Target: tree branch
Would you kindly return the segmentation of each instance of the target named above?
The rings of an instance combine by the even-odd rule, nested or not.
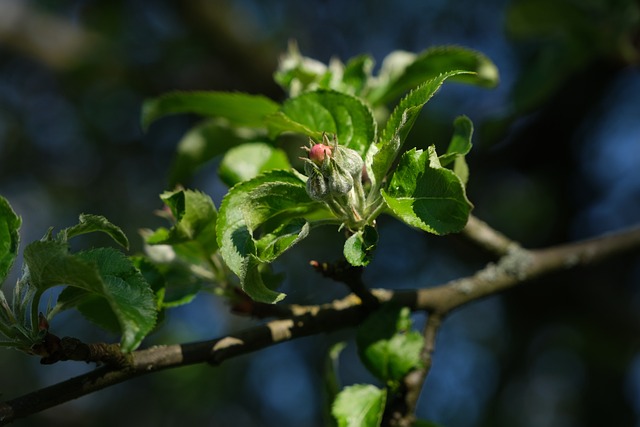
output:
[[[279,319],[218,339],[188,344],[159,346],[133,352],[130,363],[123,367],[102,367],[88,373],[8,401],[0,403],[0,425],[5,425],[15,420],[136,377],[157,371],[204,362],[216,365],[230,358],[243,354],[253,352],[278,343],[302,337],[356,326],[365,319],[368,313],[362,306],[360,298],[350,295],[343,299],[319,306],[294,306],[291,310],[293,317],[289,319]],[[496,264],[490,264],[472,276],[454,280],[440,286],[407,291],[373,290],[373,295],[382,303],[393,300],[414,310],[425,310],[430,312],[431,326],[427,324],[426,331],[427,343],[433,342],[437,328],[436,320],[441,319],[452,310],[470,302],[505,290],[551,272],[599,262],[615,255],[640,249],[640,227],[625,231],[581,242],[532,251],[512,246]],[[426,368],[429,367],[434,345],[430,344],[425,349]]]
[[[465,227],[460,233],[479,246],[499,257],[503,256],[509,253],[510,250],[519,247],[518,243],[508,238],[501,233],[491,227],[483,221],[472,215],[471,214]]]
[[[363,267],[358,267],[352,266],[345,260],[333,264],[325,263],[320,263],[314,260],[310,264],[315,270],[324,276],[345,284],[351,292],[361,299],[363,305],[371,311],[379,307],[379,302],[376,298],[366,286],[362,280]]]
[[[619,254],[640,249],[640,226],[628,230],[609,234],[579,242],[535,250],[529,250],[518,247],[512,249],[496,263],[491,263],[471,276],[453,280],[442,286],[417,290],[415,297],[400,293],[394,299],[406,300],[407,305],[414,303],[412,308],[445,314],[469,302],[491,295],[550,273],[576,267],[594,264]]]
[[[366,312],[357,297],[351,295],[343,299],[329,304],[297,310],[300,314],[290,319],[279,319],[224,337],[212,340],[186,344],[157,346],[133,352],[128,365],[123,367],[105,366],[90,372],[0,404],[0,425],[5,425],[15,420],[142,375],[167,369],[199,363],[206,363],[217,365],[230,358],[256,351],[269,346],[296,338],[355,326],[366,317]]]

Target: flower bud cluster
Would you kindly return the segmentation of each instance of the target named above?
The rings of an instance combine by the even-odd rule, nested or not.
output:
[[[364,192],[362,186],[362,175],[364,163],[360,155],[354,150],[345,147],[339,146],[337,140],[330,141],[326,134],[324,134],[322,143],[315,144],[310,140],[310,147],[304,147],[308,152],[308,158],[303,158],[305,172],[308,177],[307,184],[307,193],[315,200],[325,202],[336,215],[344,219],[347,224],[353,225],[362,219],[360,214],[364,200]]]

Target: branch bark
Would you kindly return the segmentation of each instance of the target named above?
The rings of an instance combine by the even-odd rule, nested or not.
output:
[[[5,425],[15,420],[136,377],[158,371],[198,363],[219,364],[228,359],[286,341],[302,337],[356,326],[366,318],[368,311],[364,309],[359,298],[353,294],[329,304],[314,306],[292,306],[280,309],[280,314],[290,311],[292,317],[279,319],[217,339],[187,344],[159,346],[136,351],[131,356],[131,362],[123,367],[102,367],[88,373],[5,402],[0,403],[0,425]],[[372,290],[373,294],[380,303],[393,301],[417,310],[428,311],[433,319],[441,319],[450,312],[468,303],[499,292],[552,272],[599,262],[616,255],[640,249],[640,227],[584,241],[537,250],[528,250],[509,244],[498,262],[490,264],[471,276],[454,280],[439,286],[406,291]],[[426,329],[428,343],[434,340],[437,323]],[[426,361],[430,360],[433,347],[425,349]]]
[[[518,243],[508,238],[501,233],[491,227],[483,221],[472,215],[471,214],[465,227],[460,234],[462,234],[477,245],[499,257],[506,255],[511,250],[519,246]]]

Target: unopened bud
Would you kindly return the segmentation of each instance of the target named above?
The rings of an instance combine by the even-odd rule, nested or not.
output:
[[[326,180],[322,174],[317,171],[313,171],[310,175],[308,179],[306,184],[306,188],[307,192],[311,198],[319,201],[323,201],[330,197],[330,191]]]
[[[364,164],[363,160],[359,153],[352,149],[341,147],[339,147],[338,153],[336,156],[336,161],[355,179],[361,180],[362,171]]]
[[[328,164],[325,172],[323,169],[329,185],[329,190],[332,195],[337,197],[345,195],[353,188],[353,178],[349,171],[342,167],[337,161],[332,159]]]
[[[309,148],[304,148],[309,155],[303,158],[305,172],[308,177],[306,185],[307,192],[312,199],[328,203],[337,215],[349,217],[350,222],[356,221],[350,213],[361,209],[352,205],[363,199],[361,183],[364,162],[357,151],[339,145],[335,137],[332,142],[327,135],[323,134],[321,143],[314,144],[311,140]]]
[[[332,151],[331,147],[327,145],[323,144],[315,144],[310,148],[309,153],[309,157],[315,164],[319,166],[323,164],[326,158],[331,157]]]

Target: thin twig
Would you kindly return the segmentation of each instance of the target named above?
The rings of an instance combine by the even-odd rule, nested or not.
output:
[[[422,365],[420,368],[413,371],[405,378],[405,386],[407,390],[405,397],[405,402],[407,410],[405,418],[403,418],[403,422],[397,425],[404,427],[410,427],[415,419],[415,412],[420,394],[427,376],[431,369],[433,356],[435,349],[436,337],[442,321],[442,316],[436,313],[432,313],[428,317],[423,333],[425,343],[423,349],[421,356]]]
[[[434,313],[429,315],[423,331],[424,343],[421,355],[421,366],[408,373],[405,377],[399,394],[394,405],[388,405],[386,419],[384,425],[388,425],[391,427],[409,427],[413,425],[415,421],[415,411],[420,394],[427,376],[432,364],[432,357],[435,350],[435,346],[436,336],[443,319],[440,314]]]
[[[471,215],[465,227],[460,233],[479,246],[499,257],[506,255],[513,249],[519,247],[518,243],[510,239],[501,233],[491,227],[483,221]]]
[[[378,308],[379,304],[378,300],[366,286],[362,280],[362,276],[363,268],[352,266],[347,261],[332,263],[321,263],[314,260],[309,263],[315,270],[324,276],[343,283],[357,296],[362,300],[363,306],[372,311]]]
[[[92,363],[111,365],[117,367],[125,367],[131,362],[130,355],[122,352],[118,344],[94,343],[85,343],[76,338],[70,337],[59,338],[51,333],[47,332],[41,342],[31,347],[31,351],[35,354],[41,356],[41,364],[52,364],[62,361],[81,361]]]

